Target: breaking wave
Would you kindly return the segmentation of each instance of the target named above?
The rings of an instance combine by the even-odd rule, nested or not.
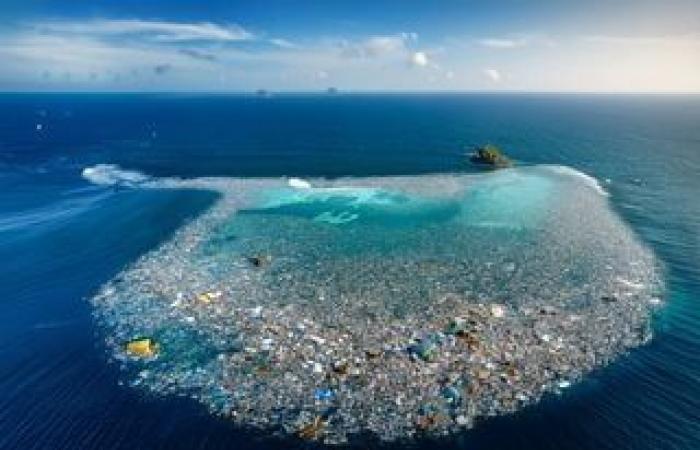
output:
[[[126,170],[121,168],[117,165],[111,164],[99,164],[91,167],[84,168],[82,172],[82,177],[93,184],[109,186],[122,185],[131,187],[142,184],[152,179],[138,171]]]
[[[568,166],[558,165],[546,165],[542,167],[546,167],[555,172],[561,174],[580,178],[584,183],[587,186],[593,189],[601,195],[605,196],[609,196],[609,193],[605,190],[601,184],[598,179],[583,172]]]

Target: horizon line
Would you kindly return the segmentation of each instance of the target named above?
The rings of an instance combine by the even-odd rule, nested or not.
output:
[[[700,91],[569,91],[563,90],[559,91],[539,90],[449,90],[445,89],[435,90],[379,90],[369,89],[343,90],[339,88],[331,87],[325,89],[307,90],[272,90],[266,89],[234,90],[165,90],[161,91],[153,90],[85,90],[0,90],[0,95],[13,94],[17,95],[30,94],[102,94],[117,95],[121,94],[134,95],[162,95],[166,94],[177,95],[238,95],[263,97],[273,95],[319,95],[331,97],[335,96],[373,94],[396,95],[416,94],[420,95],[465,94],[497,95],[502,94],[535,95],[658,95],[689,96],[700,95]],[[336,91],[328,92],[332,88]]]

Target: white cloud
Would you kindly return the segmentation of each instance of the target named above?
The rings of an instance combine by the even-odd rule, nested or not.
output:
[[[237,25],[221,25],[210,22],[187,23],[141,20],[119,20],[98,19],[83,21],[58,20],[26,23],[12,31],[0,34],[0,58],[4,66],[0,71],[0,87],[28,86],[32,89],[187,89],[210,88],[249,89],[295,86],[300,89],[314,88],[321,82],[332,79],[335,85],[362,88],[384,87],[398,89],[424,83],[428,75],[406,69],[410,67],[428,67],[440,72],[439,78],[444,79],[444,72],[432,59],[436,49],[418,51],[413,48],[419,38],[416,33],[377,34],[362,39],[346,40],[330,38],[308,41],[303,45],[263,33],[254,35]],[[242,46],[221,44],[238,41],[252,41],[255,45]]]
[[[153,62],[154,53],[143,49],[137,49],[129,47],[115,47],[90,38],[78,37],[62,37],[39,35],[24,35],[13,38],[6,38],[0,46],[0,54],[6,59],[11,58],[52,70],[80,70],[86,68],[93,68],[116,69],[122,64],[127,62],[132,63],[136,61],[148,61]]]
[[[682,35],[643,36],[627,36],[621,35],[617,36],[611,35],[592,35],[584,36],[583,40],[590,43],[640,45],[700,45],[700,35],[696,34],[686,34]]]
[[[552,48],[557,46],[557,42],[548,35],[535,33],[512,35],[508,37],[489,37],[476,40],[476,43],[481,46],[492,49],[499,49],[503,50],[524,48],[527,47],[539,47]]]
[[[502,79],[502,75],[501,74],[497,69],[492,68],[488,68],[483,70],[484,75],[491,81],[495,83],[499,83]]]
[[[376,36],[368,39],[364,44],[363,48],[369,56],[379,56],[399,50],[405,49],[405,42],[403,37],[395,36]]]
[[[183,53],[177,48],[162,48],[158,46],[115,45],[92,38],[77,36],[20,35],[3,39],[0,43],[0,58],[3,62],[3,67],[0,71],[0,86],[24,86],[34,89],[161,89],[174,88],[191,83],[201,83],[203,79],[212,79],[217,69],[217,64]]]
[[[186,55],[192,58],[204,61],[216,62],[218,58],[213,53],[207,52],[192,48],[182,48],[177,51],[181,54]]]
[[[274,38],[269,40],[270,43],[281,48],[292,49],[298,48],[298,46],[290,41],[285,39],[279,38]]]
[[[339,41],[343,56],[363,58],[375,58],[405,54],[409,53],[408,44],[416,41],[419,36],[415,33],[401,33],[394,35],[381,35],[371,36],[359,42],[351,42],[344,40]]]
[[[406,70],[408,61],[417,66],[437,67],[428,57],[426,52],[415,52],[409,48],[419,37],[414,33],[376,35],[355,41],[321,40],[301,46],[281,38],[270,38],[263,34],[256,36],[240,28],[209,23],[191,24],[137,20],[90,20],[85,22],[69,21],[55,21],[26,24],[15,31],[0,35],[0,58],[4,66],[0,71],[0,87],[27,86],[63,89],[100,88],[127,89],[150,89],[154,86],[187,89],[229,84],[232,88],[273,88],[281,84],[296,85],[301,89],[316,86],[319,81],[330,79],[330,72],[338,85],[372,87],[382,80],[392,80],[390,87],[408,86],[419,79],[414,71]],[[238,46],[218,45],[229,41],[245,39],[268,45]]]
[[[440,71],[440,67],[430,59],[427,51],[417,51],[412,48],[419,37],[416,33],[400,33],[393,35],[383,35],[371,36],[358,42],[352,42],[344,40],[340,41],[341,55],[347,58],[352,58],[370,61],[377,60],[384,64],[392,64],[396,65],[401,64],[416,67],[430,67]]]
[[[133,36],[144,37],[152,40],[164,42],[206,41],[240,41],[253,39],[254,35],[237,24],[220,25],[210,22],[187,23],[179,22],[153,21],[133,19],[125,20],[114,20],[98,19],[84,22],[63,21],[45,22],[35,24],[35,28],[46,33],[74,34],[85,36]]]
[[[513,39],[507,38],[486,38],[478,40],[479,44],[485,47],[499,49],[510,49],[524,47],[528,44],[528,40],[524,38]]]
[[[314,89],[331,84],[342,89],[425,89],[429,82],[435,83],[430,89],[474,89],[647,91],[652,90],[699,91],[700,83],[700,33],[647,35],[603,34],[549,36],[535,32],[454,37],[424,42],[416,33],[379,33],[362,37],[291,35],[289,41],[265,30],[252,32],[238,25],[212,21],[182,22],[134,19],[130,20],[58,20],[11,24],[0,28],[0,90],[150,90],[193,90]],[[244,42],[250,45],[232,45]]]
[[[429,60],[427,54],[424,52],[420,51],[412,53],[410,60],[412,64],[416,66],[423,67],[427,66],[429,64]]]

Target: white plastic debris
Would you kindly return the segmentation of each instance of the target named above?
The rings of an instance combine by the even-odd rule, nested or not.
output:
[[[501,305],[497,304],[492,304],[490,307],[490,311],[492,316],[496,318],[500,318],[504,317],[505,313],[505,307]]]

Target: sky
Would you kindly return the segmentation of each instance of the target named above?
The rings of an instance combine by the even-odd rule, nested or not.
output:
[[[318,1],[124,0],[61,1],[53,0],[3,0],[0,16],[0,91],[207,91],[236,92],[263,89],[274,91],[318,91],[333,87],[343,91],[485,91],[584,92],[700,92],[700,0],[606,0],[473,1],[429,0]]]

